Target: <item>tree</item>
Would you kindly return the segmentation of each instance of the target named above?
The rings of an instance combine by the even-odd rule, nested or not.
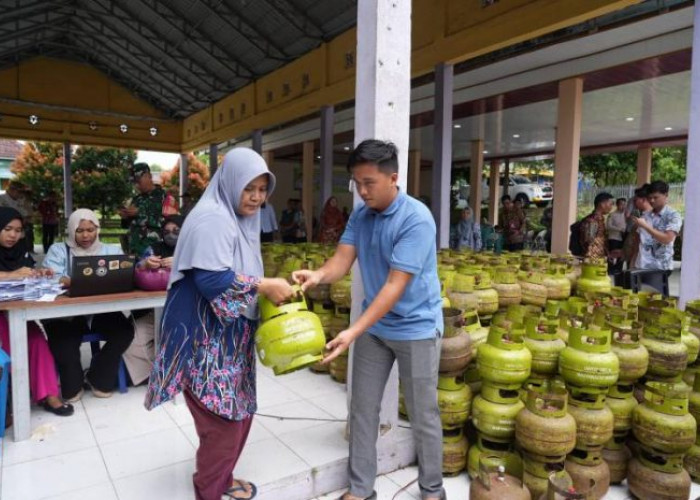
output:
[[[81,146],[74,153],[72,163],[72,174],[74,206],[84,208],[99,209],[103,218],[115,213],[133,194],[130,169],[136,159],[136,152],[131,149],[102,148]]]
[[[33,142],[26,142],[22,150],[11,165],[11,172],[15,174],[16,180],[31,189],[31,200],[36,205],[50,193],[55,192],[59,198],[63,196],[63,166],[62,145],[57,143]]]
[[[188,165],[188,186],[187,191],[191,196],[193,201],[197,201],[202,195],[208,184],[210,179],[209,168],[209,158],[207,154],[196,155],[189,152],[187,161]],[[161,181],[165,189],[177,192],[179,188],[180,159],[178,159],[176,164],[171,171],[163,171],[161,174]]]
[[[625,184],[636,184],[636,170],[637,152],[619,152],[584,156],[580,158],[579,166],[581,173],[594,180],[597,186],[603,186]],[[687,147],[666,147],[653,149],[652,158],[652,179],[662,179],[670,183],[677,183],[684,182],[686,177],[687,153]]]

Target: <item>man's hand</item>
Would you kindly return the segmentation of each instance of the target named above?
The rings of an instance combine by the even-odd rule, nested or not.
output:
[[[639,217],[634,217],[634,216],[631,218],[634,224],[643,229],[647,230],[651,227],[649,223],[646,219]]]
[[[314,271],[310,270],[300,270],[292,272],[292,279],[296,284],[300,284],[303,292],[305,292],[309,289],[316,287],[322,283],[322,273],[318,270]]]
[[[360,335],[349,329],[347,329],[339,333],[336,337],[326,344],[327,353],[322,360],[322,364],[326,365],[339,356],[348,349],[352,343]]]

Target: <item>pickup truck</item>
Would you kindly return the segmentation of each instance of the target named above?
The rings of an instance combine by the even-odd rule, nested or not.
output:
[[[531,203],[544,207],[553,200],[553,191],[551,186],[538,184],[526,177],[521,175],[510,175],[509,180],[508,193],[513,200],[521,200],[526,208]],[[487,203],[490,195],[489,179],[482,184],[482,203]],[[461,187],[459,191],[461,198],[467,201],[469,200],[470,186],[466,185]],[[501,176],[498,197],[502,196],[505,178]]]

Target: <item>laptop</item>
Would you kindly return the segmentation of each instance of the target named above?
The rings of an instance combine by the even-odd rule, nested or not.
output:
[[[135,258],[125,255],[99,255],[97,256],[87,256],[73,257],[69,274],[72,282],[68,292],[69,297],[77,297],[128,292],[134,289],[134,274]]]

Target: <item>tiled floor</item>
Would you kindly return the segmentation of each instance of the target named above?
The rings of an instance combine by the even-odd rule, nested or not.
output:
[[[144,387],[130,389],[126,395],[115,394],[111,399],[100,400],[87,393],[71,418],[54,417],[40,409],[32,413],[33,439],[15,444],[10,437],[3,440],[1,460],[1,500],[144,500],[149,499],[192,500],[193,492],[191,483],[197,439],[189,412],[181,400],[177,405],[167,404],[151,412],[142,409]],[[253,425],[250,437],[236,472],[238,476],[255,481],[264,493],[266,487],[291,477],[299,477],[326,464],[337,462],[347,456],[347,443],[343,437],[345,425],[342,421],[347,413],[344,387],[323,376],[304,371],[282,377],[274,377],[271,372],[261,368],[259,372],[260,412]],[[377,478],[376,488],[379,500],[414,500],[419,498],[416,467],[409,467]],[[469,482],[465,474],[444,481],[450,499],[468,498]],[[628,499],[627,489],[618,487],[610,491],[609,499]],[[343,490],[321,496],[318,500],[336,500]],[[700,496],[700,488],[694,485],[693,498]],[[275,415],[302,419],[279,420]]]
[[[115,394],[111,399],[96,399],[88,392],[77,406],[75,415],[68,418],[57,417],[35,407],[32,416],[32,439],[16,443],[9,436],[3,440],[0,461],[1,498],[5,500],[62,499],[80,500],[93,499],[139,500],[164,498],[189,500],[194,497],[191,483],[196,447],[198,442],[191,417],[182,399],[176,405],[168,403],[150,412],[142,408],[145,387],[129,388],[128,394]],[[254,481],[264,489],[265,485],[347,457],[347,443],[343,437],[347,412],[344,386],[333,381],[326,375],[318,375],[305,371],[278,378],[262,367],[258,377],[260,415],[255,419],[248,442],[236,472],[239,476]],[[274,416],[291,417],[288,421]]]

